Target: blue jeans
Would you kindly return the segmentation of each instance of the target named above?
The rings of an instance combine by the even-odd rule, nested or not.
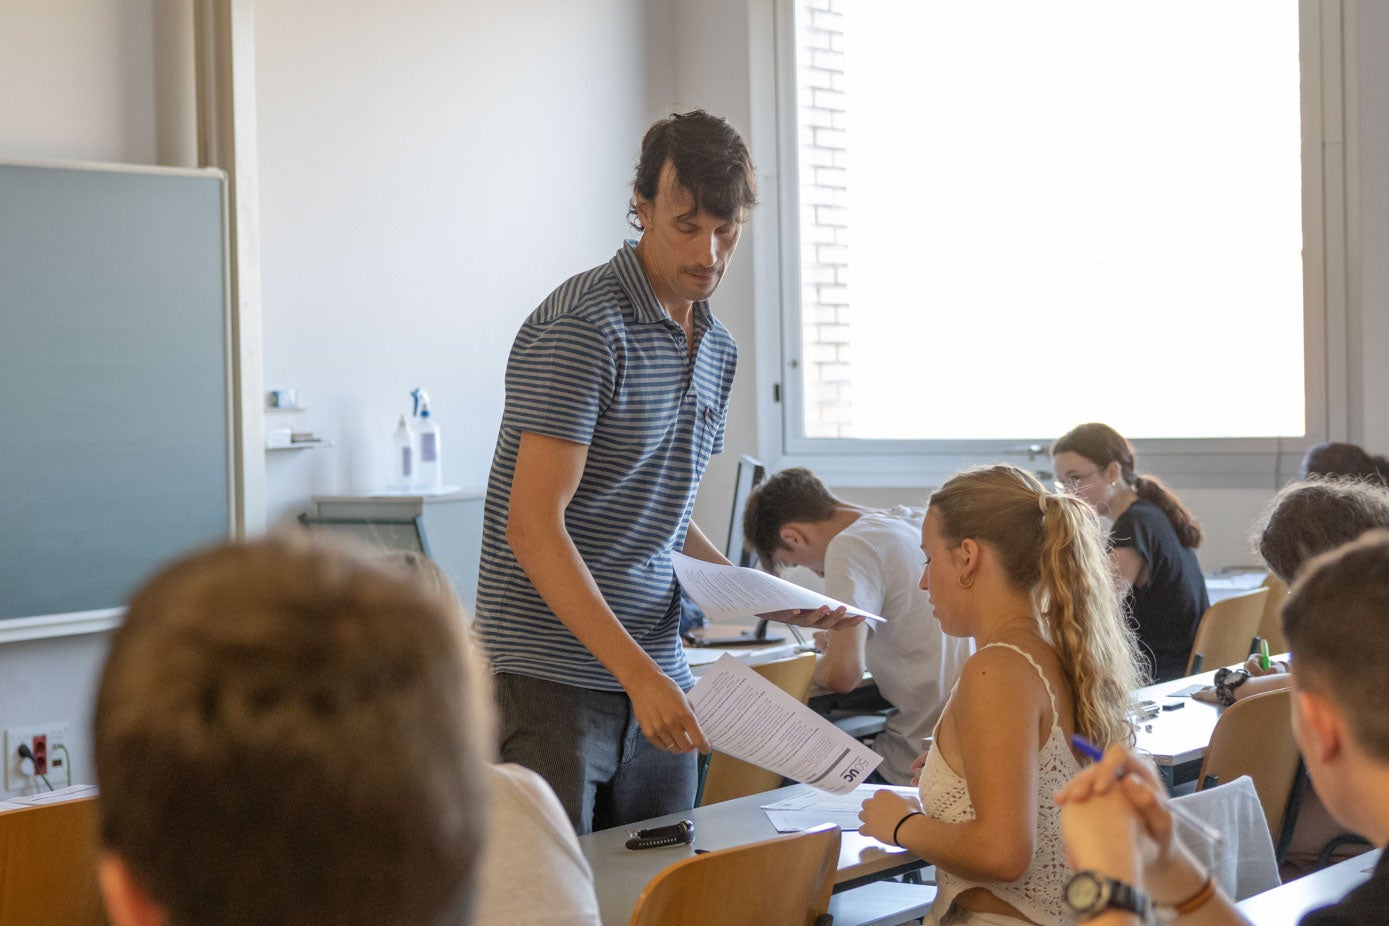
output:
[[[494,675],[501,760],[522,765],[540,774],[555,792],[579,834],[619,826],[658,816],[691,810],[697,783],[697,753],[674,755],[653,746],[642,733],[634,717],[627,694],[587,689],[510,673]]]

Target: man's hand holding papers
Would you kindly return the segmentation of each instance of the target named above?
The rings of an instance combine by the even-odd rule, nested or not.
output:
[[[706,671],[688,695],[693,712],[713,748],[732,756],[832,793],[849,793],[882,762],[880,756],[753,671],[728,653]]]
[[[757,569],[704,562],[676,552],[672,554],[673,566],[678,580],[688,596],[702,609],[712,623],[754,616],[818,630],[838,630],[854,626],[865,620],[883,622],[883,618]]]

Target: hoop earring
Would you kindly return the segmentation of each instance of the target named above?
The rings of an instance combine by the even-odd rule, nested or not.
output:
[[[973,587],[974,583],[974,579],[972,577],[967,584],[961,577],[957,575],[957,581],[960,586],[965,589],[969,589]]]

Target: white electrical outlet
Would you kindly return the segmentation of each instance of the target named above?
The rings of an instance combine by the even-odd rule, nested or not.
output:
[[[9,729],[5,731],[4,748],[5,790],[16,791],[33,786],[38,773],[32,778],[21,771],[22,760],[18,750],[22,742],[42,761],[48,781],[56,788],[66,786],[70,773],[70,758],[66,749],[56,748],[65,745],[68,729],[67,723],[54,723]]]

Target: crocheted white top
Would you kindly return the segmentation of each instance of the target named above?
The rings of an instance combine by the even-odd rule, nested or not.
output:
[[[982,887],[1042,926],[1061,926],[1075,922],[1074,916],[1064,902],[1063,891],[1072,873],[1065,862],[1060,830],[1060,811],[1051,798],[1080,768],[1061,728],[1054,693],[1039,664],[1029,654],[1012,644],[994,643],[987,647],[1005,647],[1025,657],[1042,679],[1052,707],[1053,720],[1050,732],[1040,749],[1037,784],[1037,828],[1032,862],[1022,877],[1012,882],[972,881],[954,875],[941,866],[937,868],[938,893],[931,909],[936,922],[943,917],[956,897],[970,888]],[[920,784],[920,800],[925,814],[947,823],[962,823],[975,819],[975,812],[966,781],[948,765],[933,742],[923,768]]]

